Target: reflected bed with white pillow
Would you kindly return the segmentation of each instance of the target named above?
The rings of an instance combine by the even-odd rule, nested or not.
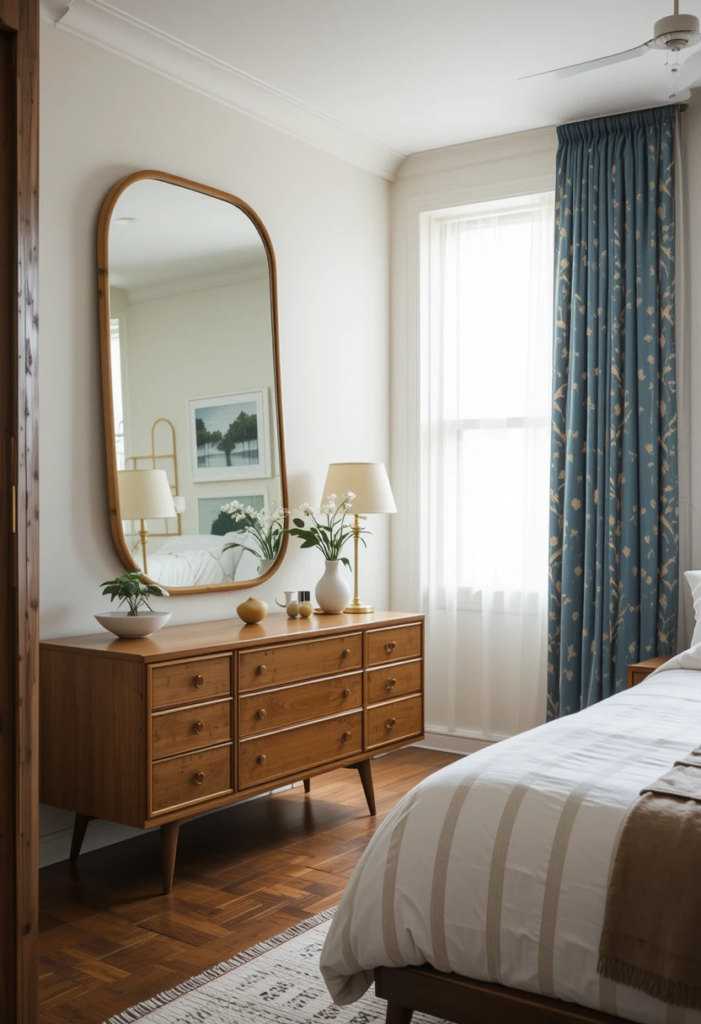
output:
[[[230,543],[240,542],[241,533],[231,532],[222,536],[210,535],[187,535],[172,537],[165,541],[155,553],[148,553],[148,577],[165,587],[186,587],[233,582],[243,553],[242,548],[223,549]]]

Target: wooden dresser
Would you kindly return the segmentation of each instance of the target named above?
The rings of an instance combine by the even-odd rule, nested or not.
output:
[[[423,737],[423,617],[394,613],[377,613],[370,615],[324,615],[302,620],[275,613],[256,626],[242,625],[238,619],[169,627],[143,640],[119,640],[106,633],[42,642],[40,676],[41,738],[41,801],[76,813],[71,860],[77,859],[89,820],[99,818],[141,828],[161,827],[164,891],[171,891],[180,822],[302,778],[308,793],[312,776],[343,766],[358,769],[371,815],[375,811],[370,758]]]

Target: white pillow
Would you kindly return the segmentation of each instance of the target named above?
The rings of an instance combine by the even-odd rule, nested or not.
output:
[[[701,642],[701,571],[686,571],[684,574],[691,591],[695,617],[695,626],[691,644],[692,647]]]

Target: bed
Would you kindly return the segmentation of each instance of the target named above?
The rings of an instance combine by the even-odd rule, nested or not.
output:
[[[166,587],[188,587],[232,582],[243,553],[241,547],[223,551],[226,544],[240,541],[240,533],[233,532],[222,536],[208,535],[185,535],[168,538],[156,552],[148,554],[148,578]]]
[[[375,980],[377,993],[388,1000],[388,1023],[407,1024],[413,1008],[452,1021],[521,1022],[568,1019],[599,1021],[620,1017],[646,1024],[701,1024],[701,1013],[668,1006],[633,989],[604,980],[597,973],[598,952],[609,877],[623,821],[643,786],[651,783],[701,741],[701,648],[701,644],[676,658],[638,685],[578,714],[553,722],[464,758],[425,780],[400,802],[375,835],[356,868],[333,921],[321,958],[321,970],[334,1002],[343,1005],[356,1001]]]

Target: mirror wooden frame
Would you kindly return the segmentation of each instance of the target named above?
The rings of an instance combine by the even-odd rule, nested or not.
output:
[[[110,350],[109,229],[116,202],[130,185],[142,180],[151,179],[201,193],[232,204],[246,214],[257,229],[266,251],[269,274],[274,378],[282,501],[283,507],[288,509],[288,488],[283,426],[279,342],[276,261],[271,241],[265,226],[252,208],[238,197],[215,188],[157,170],[142,170],[122,178],[112,187],[103,203],[99,217],[97,241],[99,330],[100,336],[102,385],[110,527],[118,555],[126,568],[131,571],[140,569],[132,556],[125,539],[120,516],[114,423]],[[186,587],[168,587],[168,593],[172,596],[251,588],[265,582],[277,572],[285,555],[289,539],[284,533],[279,555],[274,564],[264,573],[254,579]]]

